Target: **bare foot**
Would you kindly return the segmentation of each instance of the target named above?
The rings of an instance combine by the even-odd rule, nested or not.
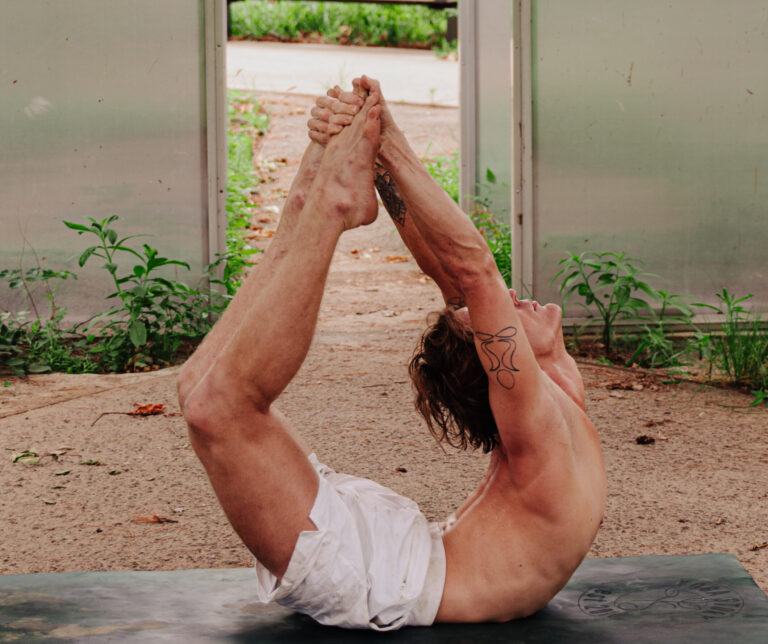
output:
[[[332,138],[326,147],[314,186],[320,187],[327,205],[343,218],[345,230],[370,223],[375,220],[378,210],[378,206],[373,182],[374,176],[373,165],[379,148],[380,126],[379,118],[381,110],[378,93],[371,93],[349,126],[345,127],[342,132]]]

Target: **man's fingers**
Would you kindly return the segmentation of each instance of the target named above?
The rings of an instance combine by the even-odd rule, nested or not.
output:
[[[352,105],[356,105],[360,108],[363,104],[363,98],[352,92],[341,91],[337,98],[343,103]]]
[[[337,85],[327,91],[327,96],[334,98],[338,98],[338,97],[341,92],[341,88]]]
[[[345,103],[341,101],[337,101],[332,107],[334,114],[346,114],[353,115],[357,113],[362,105],[362,102],[353,104]],[[359,97],[356,97],[358,101],[360,101]]]
[[[316,131],[310,130],[308,134],[310,139],[322,145],[326,145],[329,141],[330,137],[328,134],[324,134]]]
[[[354,115],[348,114],[334,114],[330,116],[329,123],[341,126],[346,126],[351,124],[354,119]]]
[[[320,96],[315,100],[315,105],[322,108],[331,109],[334,103],[338,103],[338,99],[328,96]]]
[[[312,118],[308,120],[307,124],[310,131],[314,131],[322,133],[328,133],[331,126],[327,121],[316,118]]]
[[[312,107],[310,112],[311,116],[317,119],[325,121],[329,121],[333,115],[332,110],[322,107],[316,105]]]
[[[366,90],[370,92],[375,92],[381,95],[381,90],[379,81],[376,80],[363,75],[360,80],[361,80],[361,86]]]
[[[367,95],[367,91],[362,88],[361,83],[361,78],[356,78],[352,80],[353,88],[353,93],[360,97],[364,99]]]

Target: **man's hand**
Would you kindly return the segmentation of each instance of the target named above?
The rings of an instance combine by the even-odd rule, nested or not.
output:
[[[361,77],[353,79],[353,95],[365,97],[370,93],[376,93],[380,96],[379,103],[381,110],[380,120],[381,122],[381,145],[385,146],[389,140],[402,134],[394,120],[383,97],[379,81],[363,75]],[[350,93],[345,93],[338,97],[340,101],[345,102]]]
[[[308,121],[310,139],[324,146],[328,143],[331,137],[341,132],[345,126],[350,125],[354,117],[363,105],[368,92],[363,96],[350,92],[343,92],[340,87],[336,86],[328,90],[327,95],[318,97],[311,111],[312,118]]]

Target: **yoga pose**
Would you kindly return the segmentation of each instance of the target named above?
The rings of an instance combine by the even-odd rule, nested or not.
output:
[[[264,258],[243,285],[222,318],[179,373],[179,396],[194,448],[233,527],[256,558],[256,594],[261,601],[274,600],[326,624],[382,630],[441,622],[503,621],[535,613],[563,587],[590,547],[602,518],[606,482],[597,433],[585,414],[583,380],[563,345],[560,308],[519,299],[507,289],[484,240],[467,217],[429,175],[394,122],[376,81],[363,77],[354,81],[352,93],[335,88],[317,100],[309,125],[311,139],[289,193],[277,232]],[[418,408],[435,436],[459,447],[481,447],[492,454],[487,475],[469,499],[443,523],[428,523],[414,502],[366,479],[340,474],[319,463],[274,403],[304,361],[311,341],[331,257],[342,232],[372,222],[378,216],[374,184],[413,257],[441,289],[447,305],[426,330],[410,364]]]

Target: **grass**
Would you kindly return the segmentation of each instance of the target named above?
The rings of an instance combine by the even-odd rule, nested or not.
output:
[[[231,26],[233,36],[258,40],[303,41],[307,40],[341,44],[372,45],[402,47],[435,48],[442,54],[450,52],[455,46],[445,41],[448,13],[444,10],[437,10],[422,6],[398,5],[386,5],[367,3],[246,0],[231,4]]]
[[[724,318],[718,333],[700,334],[698,339],[702,354],[710,365],[710,373],[715,372],[732,384],[748,388],[759,402],[768,403],[768,332],[759,316],[742,305],[753,297],[751,293],[740,297],[724,288],[716,296],[720,302],[717,306],[699,303],[695,305],[715,311]]]
[[[253,210],[249,200],[252,187],[259,181],[254,171],[253,147],[254,141],[265,134],[269,127],[269,116],[258,101],[248,92],[228,89],[227,96],[228,130],[227,145],[227,184],[226,207],[227,224],[226,233],[226,252],[214,262],[220,274],[212,281],[224,287],[229,295],[234,295],[239,287],[249,266],[248,257],[259,252],[248,245],[246,234],[251,225]]]

